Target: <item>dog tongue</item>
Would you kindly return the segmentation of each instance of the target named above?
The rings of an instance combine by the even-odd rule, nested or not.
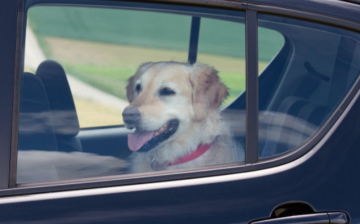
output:
[[[131,151],[137,151],[147,142],[151,139],[152,139],[155,131],[152,131],[148,132],[137,132],[128,135],[128,146]]]

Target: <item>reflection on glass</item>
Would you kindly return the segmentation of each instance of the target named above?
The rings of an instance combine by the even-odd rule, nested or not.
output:
[[[19,151],[18,156],[18,174],[17,179],[18,183],[46,182],[53,181],[75,179],[111,175],[117,175],[126,173],[127,163],[126,161],[112,156],[103,156],[90,153],[80,152],[60,152],[48,151],[31,150],[27,151]]]

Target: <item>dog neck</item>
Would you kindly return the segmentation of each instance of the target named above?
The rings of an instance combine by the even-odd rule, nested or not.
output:
[[[163,170],[167,167],[177,165],[188,162],[194,160],[202,155],[212,146],[214,142],[212,142],[209,144],[199,145],[196,150],[192,152],[192,153],[179,158],[175,161],[170,163],[162,164],[161,164],[157,161],[154,159],[151,164],[151,166],[152,170],[156,171]]]
[[[182,132],[171,141],[156,148],[147,153],[149,161],[152,161],[154,157],[159,163],[171,163],[184,156],[190,154],[196,150],[199,145],[204,145],[209,144],[214,141],[216,137],[225,133],[225,129],[220,117],[219,113],[213,113],[207,117],[204,121],[200,122],[191,122],[189,126]]]
[[[213,144],[213,141],[212,143],[203,145],[199,145],[195,151],[188,155],[182,157],[171,163],[167,164],[167,166],[171,166],[180,164],[188,162],[193,160],[199,157],[205,153]]]

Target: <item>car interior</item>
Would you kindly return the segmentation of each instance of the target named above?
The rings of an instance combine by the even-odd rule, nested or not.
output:
[[[313,135],[319,129],[340,103],[359,75],[359,53],[354,53],[359,46],[358,41],[352,33],[335,31],[333,27],[307,22],[301,22],[290,19],[284,19],[283,23],[276,23],[280,20],[274,16],[266,15],[260,15],[259,26],[273,29],[283,34],[286,40],[285,46],[273,60],[266,70],[259,76],[259,103],[260,119],[259,141],[259,157],[266,157],[276,155],[298,147]],[[301,26],[302,32],[295,32],[294,26]],[[284,113],[288,116],[280,116]]]

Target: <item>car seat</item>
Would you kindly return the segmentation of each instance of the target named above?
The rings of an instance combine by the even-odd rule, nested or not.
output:
[[[57,141],[58,150],[62,152],[82,151],[82,146],[80,141],[77,137],[80,129],[78,119],[74,102],[68,81],[64,70],[60,64],[54,61],[48,60],[40,64],[36,72],[36,76],[40,78],[45,88],[48,98],[52,116],[54,120],[54,128]]]
[[[30,73],[22,74],[21,82],[19,110],[18,155],[17,183],[38,182],[58,180],[58,176],[53,159],[41,164],[38,162],[43,158],[37,158],[33,161],[30,155],[38,155],[37,153],[41,154],[41,151],[52,152],[58,152],[53,119],[51,115],[50,107],[43,83],[41,82],[40,78]],[[36,165],[37,169],[33,166]]]

